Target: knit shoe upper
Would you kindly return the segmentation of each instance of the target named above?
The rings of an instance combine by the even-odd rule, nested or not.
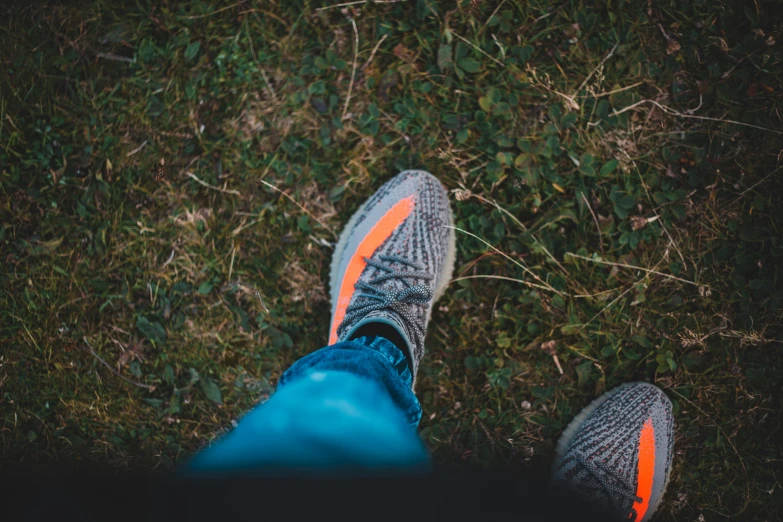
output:
[[[450,279],[454,261],[454,240],[453,219],[446,190],[435,177],[425,171],[404,171],[384,184],[352,217],[341,234],[332,259],[330,285],[332,312],[330,327],[329,344],[353,338],[359,329],[371,322],[382,323],[393,328],[406,342],[414,376],[424,352],[424,337],[434,301],[438,299]]]
[[[660,389],[650,384],[641,382],[622,385],[601,396],[583,410],[568,426],[558,442],[553,469],[553,484],[575,490],[594,504],[617,513],[620,519],[639,522],[649,520],[661,502],[671,471],[674,426],[671,402]]]

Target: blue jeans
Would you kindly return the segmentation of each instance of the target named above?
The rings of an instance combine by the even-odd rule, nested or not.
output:
[[[429,457],[415,430],[421,417],[421,407],[411,388],[412,378],[405,356],[400,349],[384,338],[372,336],[335,344],[321,349],[297,361],[281,377],[276,393],[266,402],[250,411],[233,431],[195,457],[185,469],[197,472],[256,470],[388,470],[413,471],[430,469]]]

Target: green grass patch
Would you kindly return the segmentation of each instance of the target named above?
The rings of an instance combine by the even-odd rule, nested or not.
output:
[[[631,380],[651,380],[666,390],[676,407],[675,469],[660,518],[774,517],[783,502],[777,469],[781,458],[781,226],[781,110],[783,37],[773,1],[741,2],[496,2],[413,0],[322,9],[317,2],[16,3],[2,22],[0,84],[0,411],[2,461],[45,465],[53,460],[80,459],[150,469],[169,469],[230,427],[248,408],[269,397],[280,374],[296,359],[324,345],[329,314],[326,284],[332,243],[347,218],[382,182],[406,167],[429,169],[450,189],[459,232],[456,279],[436,307],[417,389],[426,413],[420,429],[437,462],[447,467],[549,462],[557,435],[581,408],[604,390]]]

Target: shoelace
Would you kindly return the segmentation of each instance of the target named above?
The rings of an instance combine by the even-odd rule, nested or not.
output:
[[[635,492],[624,483],[618,479],[616,475],[602,465],[600,465],[598,461],[585,459],[583,456],[579,455],[576,460],[580,464],[594,477],[596,481],[605,492],[616,510],[619,512],[624,506],[619,506],[614,502],[618,494],[625,502],[630,501],[631,507],[636,502],[642,502],[642,498],[637,496]],[[634,507],[632,507],[627,520],[635,521],[638,515]],[[614,487],[607,486],[607,482],[613,483]]]
[[[377,260],[372,258],[363,258],[367,265],[380,271],[380,274],[365,282],[361,281],[355,284],[355,289],[362,292],[357,295],[357,301],[348,307],[344,319],[338,328],[338,335],[342,335],[345,328],[356,320],[371,312],[386,309],[396,312],[414,334],[416,343],[422,343],[425,335],[424,328],[411,316],[410,311],[406,309],[405,305],[426,305],[433,297],[433,291],[430,286],[423,284],[410,285],[409,279],[432,280],[434,276],[424,271],[424,267],[418,264],[397,256],[378,256]],[[401,281],[406,288],[398,290],[386,290],[378,286],[382,283],[394,279]],[[407,267],[414,270],[402,270],[392,267],[393,262]]]

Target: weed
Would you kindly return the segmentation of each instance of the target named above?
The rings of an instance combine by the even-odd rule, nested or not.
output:
[[[436,311],[417,388],[426,413],[420,433],[444,467],[549,462],[555,437],[582,407],[604,390],[629,380],[651,380],[666,390],[676,409],[675,469],[661,518],[729,516],[775,518],[783,499],[774,465],[781,460],[781,234],[780,175],[781,28],[773,1],[739,2],[495,2],[413,0],[319,7],[308,1],[249,2],[14,4],[3,21],[0,78],[0,289],[0,392],[3,461],[45,462],[74,457],[132,467],[168,469],[227,429],[251,406],[269,397],[282,370],[325,342],[329,309],[325,289],[332,244],[344,221],[381,183],[403,168],[424,168],[436,174],[452,192],[459,240],[456,277]]]

